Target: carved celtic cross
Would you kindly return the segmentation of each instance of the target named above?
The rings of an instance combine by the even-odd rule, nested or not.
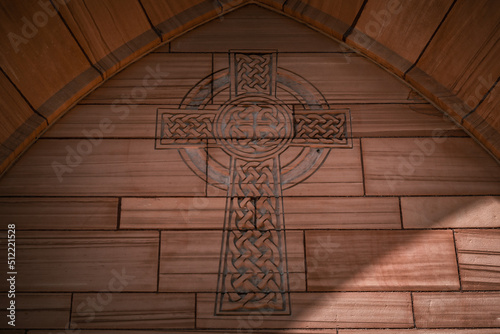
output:
[[[229,68],[215,73],[203,84],[197,86],[179,109],[159,109],[157,116],[156,148],[177,148],[192,170],[210,183],[226,191],[226,208],[215,307],[215,315],[246,314],[257,310],[277,314],[287,314],[291,313],[286,250],[285,223],[282,196],[284,188],[299,182],[314,172],[326,157],[331,147],[352,147],[349,138],[350,117],[348,110],[330,110],[320,94],[311,93],[311,85],[304,80],[283,69],[277,69],[277,52],[239,51],[229,53]],[[281,170],[280,155],[291,146],[307,147],[296,157],[294,165],[285,175]],[[293,111],[291,107],[277,97],[280,87],[297,95],[303,109]],[[224,168],[207,157],[209,147],[220,147],[229,157],[229,165]],[[214,92],[229,92],[229,99],[221,105],[206,103],[208,91]]]

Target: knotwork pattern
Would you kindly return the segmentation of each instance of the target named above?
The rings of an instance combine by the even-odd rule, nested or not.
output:
[[[161,130],[162,128],[161,138],[176,139],[199,139],[214,138],[212,133],[214,114],[183,113],[173,114],[166,113],[162,115],[162,123]]]
[[[229,56],[229,68],[214,73],[195,86],[181,103],[184,109],[160,108],[157,113],[155,148],[177,148],[184,160],[196,174],[214,186],[227,191],[226,204],[215,305],[215,315],[250,315],[257,311],[277,315],[289,315],[291,311],[282,192],[282,186],[288,188],[310,176],[321,165],[328,155],[329,149],[337,147],[348,148],[353,146],[347,136],[350,126],[349,110],[331,110],[319,91],[304,79],[282,68],[278,73],[277,52],[257,51],[230,51]],[[278,92],[282,94],[299,94],[295,97],[305,108],[292,111],[291,107],[277,97]],[[215,97],[227,89],[230,98],[220,106],[210,105]],[[228,160],[215,158],[219,149],[230,156]],[[283,153],[286,158],[285,169],[281,170],[281,159]],[[300,147],[298,156],[293,158],[294,147]]]
[[[273,155],[285,147],[290,140],[293,134],[293,123],[290,109],[284,106],[263,103],[264,98],[250,95],[238,98],[232,101],[239,103],[235,105],[231,104],[226,105],[217,116],[215,128],[216,136],[219,142],[226,151],[231,155],[237,156],[249,160],[263,159]],[[254,101],[259,97],[260,103]]]
[[[263,93],[270,94],[272,76],[271,78],[271,54],[246,54],[238,53],[236,56],[236,70],[237,94],[254,93]]]
[[[272,169],[274,167],[267,164],[256,161],[251,161],[249,162],[243,162],[236,167],[237,179],[237,183],[235,184],[233,196],[252,197],[273,196],[275,192],[274,176]]]
[[[280,202],[278,184],[275,176],[276,164],[275,158],[261,162],[253,161],[248,162],[237,159],[234,164],[233,196],[230,209],[231,224],[226,231],[227,240],[226,259],[221,290],[222,296],[221,311],[249,311],[257,309],[278,311],[286,309],[286,273],[282,249],[284,245],[284,233],[281,222]]]
[[[330,113],[309,113],[307,114],[303,114],[295,115],[294,119],[295,127],[295,133],[296,141],[306,141],[310,143],[345,143],[347,140],[346,131],[346,117],[345,113],[340,113],[336,114]]]

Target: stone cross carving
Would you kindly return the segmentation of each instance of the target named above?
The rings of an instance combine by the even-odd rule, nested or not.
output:
[[[215,308],[215,315],[227,315],[251,313],[257,310],[277,314],[291,314],[286,248],[285,224],[282,196],[283,186],[312,173],[321,163],[320,155],[326,157],[324,151],[334,147],[352,147],[348,135],[350,118],[348,110],[331,110],[319,104],[313,104],[314,110],[293,110],[277,97],[278,84],[296,91],[301,82],[293,82],[283,69],[283,75],[277,75],[277,52],[242,51],[229,53],[229,69],[210,80],[210,91],[229,91],[229,100],[221,105],[202,105],[192,102],[203,100],[205,86],[201,85],[184,109],[159,109],[157,116],[156,148],[178,148],[187,163],[206,180],[223,187],[227,192],[222,244]],[[230,157],[226,172],[217,174],[218,166],[206,166],[206,148],[211,145],[219,146]],[[281,173],[280,154],[292,146],[309,147],[309,153],[298,156],[297,161],[285,178]],[[301,100],[311,101],[307,88]]]

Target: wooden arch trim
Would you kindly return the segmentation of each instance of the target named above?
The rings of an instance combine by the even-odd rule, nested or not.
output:
[[[500,72],[500,64],[497,60],[500,35],[500,2],[493,0],[464,1],[458,0],[409,1],[343,0],[322,1],[315,0],[127,0],[116,2],[109,0],[90,1],[68,0],[27,0],[0,4],[0,85],[3,89],[0,95],[0,173],[5,171],[43,132],[78,101],[119,71],[161,45],[211,20],[248,4],[256,4],[288,16],[328,36],[345,43],[346,50],[354,49],[406,82],[463,127],[496,158],[500,158],[500,109],[498,81]]]

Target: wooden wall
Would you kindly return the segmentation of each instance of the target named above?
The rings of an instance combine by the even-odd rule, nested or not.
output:
[[[109,77],[156,46],[194,27],[251,1],[243,0],[127,0],[118,2],[111,0],[74,0],[62,5],[65,1],[28,0],[24,1],[3,1],[0,5],[0,83],[3,89],[0,95],[0,118],[2,131],[0,135],[0,171],[4,171],[26,147],[72,105]],[[500,3],[495,0],[435,0],[431,1],[407,0],[358,0],[354,1],[340,0],[325,1],[315,0],[255,0],[260,3],[308,24],[328,35],[344,41],[351,47],[368,56],[411,84],[461,124],[491,152],[500,157],[499,113],[496,104],[498,94],[495,88],[500,72],[500,64],[497,60],[499,44]]]
[[[246,6],[196,29],[156,49],[108,80],[81,100],[39,139],[0,180],[0,239],[6,240],[6,224],[16,224],[17,318],[16,332],[6,323],[6,308],[0,309],[0,332],[20,334],[79,333],[85,334],[210,333],[371,334],[498,334],[500,329],[500,165],[458,126],[398,79],[365,58],[301,24],[259,6]],[[315,171],[292,186],[284,184],[282,193],[292,311],[290,315],[261,314],[213,316],[228,191],[207,176],[214,170],[229,170],[229,157],[217,144],[206,140],[207,157],[195,174],[175,147],[155,149],[157,110],[164,107],[178,112],[183,99],[193,86],[209,95],[207,109],[189,110],[192,115],[218,109],[228,98],[229,84],[218,86],[209,81],[229,67],[228,49],[262,49],[275,48],[278,71],[284,77],[289,74],[297,85],[317,88],[331,108],[350,109],[353,147],[332,149]],[[20,113],[18,124],[31,117],[32,126],[45,122],[13,88],[8,100]],[[277,86],[278,103],[297,113],[306,108],[286,84]],[[283,174],[301,164],[297,147],[289,147],[279,155]],[[114,41],[103,35],[101,43],[85,45],[97,61]],[[131,25],[126,36],[140,36],[138,43],[151,43],[142,20]],[[495,89],[478,108],[478,113],[498,106]],[[1,301],[8,289],[6,269],[0,276]],[[105,60],[91,67],[103,77],[110,63]],[[333,2],[331,6],[352,19],[356,12]],[[289,10],[301,8],[297,2],[289,1]],[[0,242],[0,254],[7,254],[6,243]],[[76,36],[84,42],[91,29]],[[387,43],[394,39],[387,31]],[[94,24],[109,24],[104,19]]]

